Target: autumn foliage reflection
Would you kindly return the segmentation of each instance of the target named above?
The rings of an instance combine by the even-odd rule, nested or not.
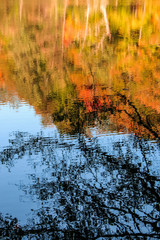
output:
[[[14,97],[29,103],[42,118],[43,125],[55,124],[60,135],[47,137],[42,134],[33,135],[17,132],[10,141],[9,145],[0,151],[0,164],[10,169],[21,159],[30,157],[34,169],[38,165],[43,166],[43,173],[28,174],[29,184],[20,183],[18,187],[24,192],[24,196],[40,201],[42,205],[36,210],[32,210],[28,219],[28,225],[20,227],[16,218],[8,215],[0,215],[0,234],[2,238],[17,239],[59,239],[156,239],[160,239],[159,230],[159,180],[157,164],[159,153],[160,121],[160,69],[159,65],[160,53],[160,1],[134,0],[107,0],[74,0],[45,0],[15,0],[1,2],[0,9],[1,18],[0,27],[0,101],[14,103]],[[94,137],[92,130],[99,131],[99,137]],[[106,137],[103,144],[103,133]]]
[[[3,11],[1,26],[1,43],[2,47],[1,54],[7,54],[7,63],[12,73],[1,80],[1,89],[15,89],[20,99],[26,101],[34,107],[37,113],[42,115],[43,123],[47,125],[53,122],[63,131],[72,133],[83,130],[89,124],[94,125],[96,120],[103,121],[109,118],[111,129],[114,124],[118,132],[133,132],[137,135],[147,138],[159,138],[160,132],[159,120],[160,116],[159,99],[159,68],[158,64],[160,51],[159,44],[160,40],[159,31],[159,18],[160,6],[158,1],[126,1],[99,1],[60,1],[33,1],[22,1],[14,1],[10,4],[4,3],[0,6]],[[15,8],[19,10],[16,16]],[[7,18],[7,24],[3,24]]]

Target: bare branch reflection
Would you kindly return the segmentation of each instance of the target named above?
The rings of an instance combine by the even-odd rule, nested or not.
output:
[[[31,236],[31,235],[42,236],[46,239],[97,239],[101,237],[108,238],[113,237],[114,238],[122,237],[126,239],[142,239],[159,238],[159,194],[159,179],[157,174],[153,171],[151,160],[158,146],[155,149],[150,143],[135,136],[129,136],[127,140],[117,141],[113,143],[113,152],[108,154],[98,142],[98,138],[87,138],[79,134],[72,143],[62,137],[58,138],[45,137],[41,134],[34,137],[27,134],[17,133],[14,138],[10,142],[10,147],[0,153],[1,164],[11,164],[16,159],[20,159],[27,155],[34,156],[39,152],[41,156],[41,160],[38,164],[43,165],[44,169],[41,175],[33,174],[30,177],[30,185],[20,184],[20,188],[29,196],[34,199],[39,199],[43,206],[37,210],[33,210],[30,216],[29,225],[23,227],[17,234]],[[8,224],[6,226],[8,233],[12,235],[13,227]]]

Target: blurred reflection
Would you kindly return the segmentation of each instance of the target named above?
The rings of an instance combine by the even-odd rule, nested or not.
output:
[[[41,114],[43,126],[55,124],[59,131],[61,137],[45,137],[41,135],[36,136],[18,132],[10,142],[0,153],[0,163],[11,171],[16,163],[24,158],[33,160],[32,166],[35,171],[33,175],[28,171],[29,184],[19,183],[19,189],[24,191],[24,197],[30,197],[36,201],[40,201],[42,205],[36,211],[34,208],[28,219],[28,225],[20,227],[17,220],[9,216],[0,216],[0,234],[4,238],[35,239],[108,239],[159,239],[159,170],[160,104],[160,69],[159,65],[160,53],[160,4],[158,0],[85,0],[34,0],[14,0],[1,2],[0,9],[1,20],[0,25],[0,104],[20,102],[25,102],[33,106],[37,114]],[[39,171],[35,170],[38,165]]]
[[[14,234],[31,237],[36,236],[45,239],[97,239],[101,237],[124,237],[124,239],[139,239],[153,237],[153,239],[159,238],[159,179],[157,175],[155,158],[159,152],[159,145],[155,145],[131,135],[112,142],[108,151],[103,150],[106,142],[100,145],[97,138],[86,138],[81,135],[71,141],[64,138],[52,138],[42,136],[44,135],[31,136],[27,134],[17,133],[14,139],[11,140],[9,148],[0,153],[0,156],[2,164],[11,165],[14,160],[23,158],[23,156],[34,156],[39,152],[39,162],[33,161],[32,163],[35,169],[35,164],[43,166],[43,170],[41,174],[35,170],[35,174],[30,175],[30,185],[21,184],[20,187],[26,195],[30,195],[33,199],[42,201],[42,206],[38,209],[32,211],[29,220],[29,225],[19,230],[14,229],[13,221],[1,218],[6,230],[3,235],[14,236]]]
[[[159,18],[160,4],[156,1],[112,1],[49,1],[45,1],[12,1],[12,3],[4,2],[0,8],[2,13],[1,30],[1,52],[3,65],[0,64],[3,74],[0,85],[2,89],[13,90],[18,94],[19,98],[34,106],[35,110],[43,116],[44,125],[49,124],[53,121],[61,131],[73,133],[84,131],[89,122],[94,125],[97,120],[101,122],[107,118],[112,126],[116,126],[116,131],[133,132],[137,135],[147,138],[159,138],[159,119],[160,115],[159,102],[159,46],[160,38],[159,33],[160,23]],[[19,9],[19,13],[15,14],[16,9]]]

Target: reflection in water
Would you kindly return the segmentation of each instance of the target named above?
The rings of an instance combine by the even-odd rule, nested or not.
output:
[[[125,0],[91,0],[85,1],[79,0],[41,1],[12,0],[14,1],[3,1],[0,6],[1,21],[0,26],[0,104],[4,105],[9,102],[13,105],[20,102],[30,104],[42,118],[42,124],[46,127],[55,124],[58,130],[57,136],[51,136],[47,137],[42,134],[26,133],[20,131],[17,123],[17,133],[9,141],[9,145],[2,149],[0,153],[0,164],[13,173],[16,163],[22,160],[31,167],[23,179],[19,179],[18,189],[23,192],[23,199],[27,199],[40,204],[27,216],[28,224],[21,227],[17,224],[22,221],[8,215],[0,215],[0,233],[3,237],[29,239],[83,239],[118,239],[154,239],[159,238],[159,173],[160,101],[160,70],[159,66],[160,48],[160,3],[156,0]]]
[[[150,1],[127,1],[110,2],[102,1],[88,1],[88,5],[83,1],[76,2],[72,1],[50,2],[49,0],[45,3],[41,1],[30,2],[22,1],[14,1],[8,5],[4,2],[1,7],[2,15],[2,22],[8,22],[2,26],[1,37],[2,52],[0,66],[3,72],[0,76],[2,89],[17,92],[20,99],[24,99],[35,108],[36,112],[42,114],[44,125],[48,125],[53,121],[61,131],[70,133],[83,132],[85,127],[90,123],[94,124],[95,120],[103,121],[107,118],[116,131],[124,132],[129,131],[146,138],[159,138],[159,120],[160,116],[159,99],[159,39],[159,15],[160,7],[158,3],[154,4]],[[21,11],[18,16],[14,14],[17,8]]]
[[[20,234],[30,236],[33,234],[49,239],[97,239],[102,236],[110,237],[119,236],[133,239],[145,236],[159,238],[159,188],[158,190],[159,179],[156,172],[156,162],[154,158],[159,154],[159,147],[156,143],[154,147],[148,142],[131,135],[122,137],[116,140],[110,142],[110,151],[104,151],[106,140],[99,145],[97,137],[90,139],[78,134],[74,139],[44,137],[43,135],[31,136],[27,134],[17,133],[15,137],[11,142],[10,147],[1,152],[1,162],[11,167],[15,157],[18,161],[27,155],[33,158],[32,165],[37,169],[39,164],[43,169],[41,174],[37,171],[29,177],[30,181],[29,185],[21,184],[20,187],[26,195],[30,195],[35,200],[39,200],[43,203],[41,207],[35,211],[30,215],[29,226],[21,230]],[[7,229],[9,228],[11,236],[15,234],[12,223],[5,222]],[[39,158],[38,162],[33,159],[37,152]]]

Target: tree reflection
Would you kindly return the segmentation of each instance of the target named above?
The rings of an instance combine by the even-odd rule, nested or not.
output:
[[[4,91],[16,92],[18,98],[32,105],[37,113],[42,115],[42,121],[44,125],[55,124],[62,132],[71,133],[84,132],[84,128],[96,119],[103,121],[109,118],[111,123],[119,132],[129,132],[148,139],[159,138],[160,134],[160,100],[159,88],[160,84],[159,51],[159,32],[160,26],[159,21],[160,6],[158,1],[121,1],[105,0],[53,1],[48,0],[20,1],[4,2],[0,5],[0,10],[2,14],[0,40],[1,51],[0,56],[0,87]],[[4,101],[11,101],[9,96],[3,94],[0,98]]]
[[[61,132],[71,134],[73,138],[57,137],[46,137],[42,135],[33,136],[26,133],[17,133],[10,141],[10,145],[0,152],[0,162],[9,168],[13,167],[16,162],[23,158],[30,157],[34,168],[38,165],[43,171],[28,175],[30,184],[21,183],[19,187],[23,190],[25,195],[41,202],[42,206],[37,210],[32,210],[26,226],[20,227],[16,218],[0,216],[0,233],[3,238],[16,239],[26,237],[30,239],[118,239],[150,239],[160,238],[159,231],[159,180],[155,163],[159,155],[159,141],[155,144],[137,137],[142,137],[146,139],[160,139],[160,112],[159,103],[160,69],[157,63],[160,57],[159,48],[160,10],[158,1],[155,5],[152,1],[107,1],[102,0],[94,1],[25,1],[4,1],[0,7],[2,35],[0,45],[6,55],[6,50],[11,57],[10,63],[3,55],[1,61],[11,69],[1,69],[7,74],[0,74],[1,99],[12,102],[6,93],[6,88],[16,91],[19,97],[34,107],[36,112],[41,114],[45,123],[53,122]],[[118,140],[117,135],[111,143],[106,141],[105,146],[99,142],[100,138],[86,137],[86,129],[97,125],[106,124],[109,131],[133,133],[137,136],[130,135],[127,139]],[[7,72],[11,72],[12,77],[8,77]]]
[[[16,234],[30,238],[34,236],[42,239],[97,239],[101,237],[108,239],[155,239],[160,237],[159,232],[159,179],[155,169],[153,155],[156,155],[158,144],[154,147],[148,142],[134,136],[129,136],[127,140],[115,141],[111,147],[114,150],[110,153],[103,148],[98,142],[98,138],[87,138],[82,135],[77,135],[77,138],[71,142],[61,137],[59,138],[44,137],[43,135],[31,136],[18,132],[14,139],[11,140],[9,149],[0,152],[0,159],[3,164],[10,164],[17,158],[19,159],[28,154],[34,156],[39,152],[41,155],[41,159],[38,164],[43,165],[43,172],[39,175],[35,173],[30,176],[31,181],[29,185],[21,184],[20,187],[25,193],[33,198],[38,199],[42,202],[42,207],[37,210],[33,210],[29,220],[29,224],[21,229],[18,233],[13,227],[12,222],[1,220],[7,229],[4,236],[8,235],[13,236]]]

